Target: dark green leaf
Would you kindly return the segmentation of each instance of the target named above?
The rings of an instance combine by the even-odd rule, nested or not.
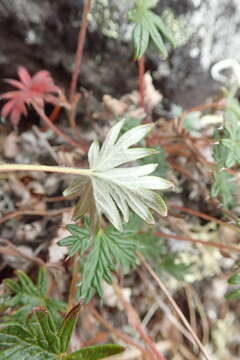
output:
[[[0,331],[0,359],[15,360],[56,360],[57,356],[38,345],[32,333],[30,332],[20,325],[11,325]]]
[[[65,311],[66,305],[62,302],[46,296],[47,292],[47,274],[45,269],[40,268],[38,273],[36,286],[32,281],[25,273],[21,271],[17,271],[18,281],[15,281],[11,279],[6,279],[4,282],[5,286],[10,290],[10,295],[7,300],[5,305],[15,310],[11,316],[12,320],[24,322],[27,318],[33,309],[33,308],[42,306],[47,308],[55,319],[59,319],[59,311]]]
[[[112,355],[118,354],[124,351],[123,347],[118,345],[114,345],[108,344],[110,345],[103,345],[93,346],[79,350],[65,357],[64,360],[96,360],[105,358]]]
[[[89,241],[90,237],[89,228],[88,224],[85,224],[85,226],[80,228],[79,226],[72,224],[70,224],[66,226],[67,229],[72,235],[65,238],[59,241],[58,244],[60,246],[66,246],[70,249],[68,255],[71,257],[77,253],[78,251],[82,257],[83,253],[84,254],[87,249],[89,245]]]
[[[235,274],[228,279],[228,283],[232,285],[240,285],[240,273],[236,273],[238,274]]]
[[[60,348],[63,353],[67,351],[71,338],[72,332],[74,331],[78,317],[81,308],[80,304],[78,304],[67,314],[61,325],[59,330],[58,331],[58,336],[60,340]]]
[[[136,247],[135,243],[132,239],[134,233],[126,228],[124,232],[119,232],[111,226],[104,231],[100,230],[94,238],[94,242],[93,247],[83,266],[82,281],[80,288],[80,293],[85,302],[88,302],[94,293],[95,291],[101,296],[103,296],[102,281],[104,280],[111,284],[112,280],[112,271],[116,271],[118,264],[126,271],[135,264],[136,260],[135,251]]]
[[[236,289],[238,290],[234,290],[230,292],[225,296],[227,298],[225,299],[231,300],[235,300],[240,298],[240,289]]]

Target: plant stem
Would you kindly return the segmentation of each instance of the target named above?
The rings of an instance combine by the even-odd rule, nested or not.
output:
[[[79,281],[80,274],[79,271],[78,254],[76,254],[72,259],[72,264],[71,262],[72,268],[72,277],[70,285],[68,300],[68,311],[70,311],[73,307],[75,305],[76,299],[77,288],[77,284]]]
[[[86,37],[86,34],[88,22],[88,16],[91,6],[91,0],[85,0],[81,25],[79,33],[78,44],[75,60],[70,87],[70,102],[72,103],[76,94],[77,84],[78,78],[80,73],[83,50]],[[76,128],[75,109],[76,105],[76,103],[74,107],[70,112],[70,121],[72,128]]]
[[[0,164],[0,173],[3,172],[9,172],[24,171],[43,172],[58,173],[69,174],[87,176],[91,175],[91,170],[89,169],[80,169],[68,167],[52,166],[39,165],[25,164]]]
[[[174,309],[181,319],[183,323],[191,334],[195,342],[199,347],[204,356],[207,360],[211,360],[210,359],[200,340],[199,339],[192,329],[186,318],[171,295],[166,287],[161,280],[150,266],[139,252],[138,255],[143,265],[146,269],[151,275],[157,283],[173,307]]]
[[[54,131],[57,135],[63,138],[64,138],[65,141],[74,147],[80,149],[84,155],[85,151],[86,153],[87,147],[85,146],[80,144],[67,135],[61,130],[53,124],[46,114],[44,112],[37,104],[33,103],[32,105],[40,117],[48,127]]]
[[[139,86],[140,102],[140,106],[143,108],[145,108],[145,97],[144,99],[145,93],[144,77],[145,69],[145,65],[144,56],[143,56],[139,59],[138,64],[138,69],[139,73],[138,74],[139,82]]]
[[[61,106],[57,105],[56,105],[51,113],[49,117],[49,120],[53,123],[57,118],[61,110]],[[42,129],[44,131],[48,129],[48,126],[45,124]]]

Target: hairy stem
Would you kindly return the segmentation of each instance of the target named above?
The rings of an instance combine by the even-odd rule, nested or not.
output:
[[[53,124],[46,114],[44,112],[37,104],[33,103],[33,106],[36,111],[40,117],[48,127],[54,131],[57,135],[61,137],[68,143],[74,147],[79,149],[84,153],[87,151],[86,146],[80,144],[67,135],[61,130]]]
[[[144,79],[145,65],[144,56],[142,56],[139,60],[138,65],[138,69],[139,73],[138,74],[139,82],[139,86],[140,102],[140,106],[143,108],[145,108],[145,92]]]
[[[25,164],[0,164],[0,173],[5,172],[27,171],[40,172],[60,173],[87,176],[91,175],[91,170],[89,169],[80,169],[68,167],[52,166],[39,165]]]
[[[68,298],[68,311],[70,311],[73,307],[75,305],[77,292],[77,284],[79,281],[80,276],[78,259],[78,255],[75,255],[72,259],[72,264],[71,262],[72,270],[72,277],[70,285],[69,293]]]

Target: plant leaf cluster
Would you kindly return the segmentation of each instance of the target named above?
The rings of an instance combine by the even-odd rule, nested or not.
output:
[[[143,56],[147,49],[151,40],[157,48],[163,57],[166,58],[168,53],[167,48],[165,44],[166,41],[175,46],[175,41],[170,29],[168,27],[163,21],[160,16],[156,15],[151,9],[152,7],[156,5],[156,1],[152,0],[135,0],[135,4],[134,8],[129,11],[129,19],[136,24],[133,31],[133,41],[135,53],[135,59],[139,59]]]
[[[213,184],[211,190],[211,196],[214,197],[219,196],[224,206],[228,208],[232,206],[234,202],[234,195],[235,187],[233,181],[235,177],[226,170],[240,164],[240,106],[238,101],[231,92],[231,91],[226,100],[227,104],[224,116],[224,126],[216,131],[215,135],[216,143],[213,150],[213,156],[216,163],[216,168],[213,175]]]
[[[66,311],[66,305],[65,303],[55,299],[47,296],[48,283],[47,278],[47,274],[45,269],[41,267],[38,272],[37,279],[35,284],[25,272],[19,270],[16,272],[17,280],[9,279],[4,280],[5,285],[9,291],[11,296],[7,298],[4,305],[5,309],[9,308],[14,310],[10,317],[11,321],[20,321],[24,322],[26,320],[33,308],[38,307],[43,307],[47,309],[52,315],[55,320],[58,320],[60,316],[59,313]]]
[[[61,322],[60,327],[56,323],[50,313],[43,308],[35,308],[29,316],[25,325],[18,323],[14,323],[1,326],[0,335],[0,359],[17,360],[95,360],[99,359],[122,352],[123,348],[117,345],[102,345],[89,347],[81,349],[72,353],[69,353],[69,346],[72,334],[75,328],[79,312],[80,312],[80,305],[77,305],[71,310]]]
[[[69,256],[73,256],[76,252],[71,249],[89,249],[84,252],[85,256],[80,255],[81,281],[79,285],[79,295],[86,304],[95,293],[103,297],[103,280],[110,284],[112,283],[112,273],[121,270],[126,273],[137,264],[137,258],[136,251],[140,251],[153,265],[157,272],[165,271],[178,279],[182,280],[189,270],[189,265],[176,261],[178,258],[178,254],[174,253],[169,254],[167,249],[163,242],[163,240],[150,231],[146,230],[143,233],[143,222],[139,217],[132,215],[129,222],[125,224],[122,232],[118,232],[112,225],[100,230],[92,237],[88,224],[85,220],[85,228],[80,228],[76,225],[68,225],[67,228],[73,235],[59,241],[57,245],[64,246],[68,246],[69,252]],[[88,232],[88,245],[85,244],[87,230]]]

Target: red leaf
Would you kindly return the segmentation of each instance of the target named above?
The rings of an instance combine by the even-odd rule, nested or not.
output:
[[[11,79],[6,80],[9,84],[17,88],[18,90],[8,92],[2,95],[0,99],[10,99],[3,107],[1,113],[5,117],[10,116],[13,125],[18,125],[22,114],[27,115],[27,110],[26,105],[33,103],[35,103],[42,108],[43,108],[45,102],[50,102],[55,105],[59,103],[58,98],[55,96],[60,93],[60,89],[55,85],[53,80],[49,72],[44,70],[39,71],[35,75],[31,77],[31,76],[25,67],[22,66],[18,68],[18,74],[20,81]]]

